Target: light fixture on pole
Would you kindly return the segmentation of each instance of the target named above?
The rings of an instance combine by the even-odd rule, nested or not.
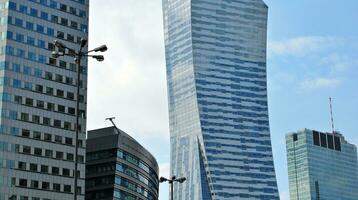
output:
[[[100,62],[104,60],[104,56],[102,55],[91,55],[88,53],[93,52],[104,52],[108,49],[106,45],[102,45],[92,50],[83,52],[83,48],[87,45],[88,42],[87,39],[82,38],[80,42],[80,47],[78,51],[76,51],[73,49],[69,48],[61,42],[57,40],[55,40],[53,44],[58,48],[58,51],[53,51],[52,54],[52,58],[56,58],[64,56],[69,56],[74,58],[77,69],[76,68],[77,74],[77,87],[76,110],[76,125],[75,129],[76,133],[75,138],[75,152],[74,161],[75,165],[74,174],[74,200],[77,200],[78,190],[77,192],[78,176],[77,172],[78,170],[78,145],[79,127],[79,123],[80,111],[79,107],[80,101],[80,75],[82,70],[81,65],[81,59],[84,57],[91,57],[95,59]],[[66,48],[67,50],[68,53],[66,53]]]
[[[170,200],[171,200],[175,199],[172,197],[174,196],[173,193],[173,183],[176,182],[182,183],[186,181],[186,178],[184,177],[176,178],[176,176],[173,176],[169,179],[168,179],[164,177],[160,177],[159,181],[160,183],[167,182],[170,184],[170,188],[171,198]]]

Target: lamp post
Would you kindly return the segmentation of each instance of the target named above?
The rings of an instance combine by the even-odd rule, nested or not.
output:
[[[171,195],[171,199],[169,200],[173,200],[173,183],[176,182],[182,183],[186,181],[186,178],[185,177],[177,178],[175,177],[177,176],[173,176],[169,179],[168,179],[164,177],[160,177],[159,183],[168,182],[170,185],[171,190],[170,191]]]
[[[75,132],[76,130],[75,139],[75,153],[74,160],[75,158],[74,164],[75,162],[74,177],[74,200],[77,200],[77,191],[78,173],[77,175],[78,167],[78,147],[79,125],[79,118],[80,112],[79,108],[80,100],[80,85],[81,63],[81,59],[84,57],[91,57],[95,59],[100,62],[104,60],[104,56],[102,55],[89,55],[89,53],[94,52],[104,52],[108,49],[106,45],[102,45],[96,48],[89,51],[83,52],[83,48],[87,45],[88,41],[87,40],[82,38],[80,43],[80,47],[78,51],[77,51],[73,49],[69,48],[59,41],[57,40],[54,41],[54,45],[58,48],[59,51],[53,51],[52,53],[52,57],[57,58],[63,56],[68,56],[73,57],[77,67],[77,87],[76,110],[76,117]],[[67,53],[66,51],[67,48]]]

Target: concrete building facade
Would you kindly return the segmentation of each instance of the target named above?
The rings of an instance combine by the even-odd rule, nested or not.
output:
[[[62,57],[57,59],[51,58],[51,52],[57,50],[53,44],[53,40],[59,40],[67,46],[74,49],[78,49],[81,38],[88,38],[88,17],[89,5],[87,0],[0,0],[0,114],[0,200],[55,200],[72,199],[74,191],[74,173],[76,105],[77,94],[76,89],[77,84],[81,84],[80,97],[80,108],[81,112],[78,159],[79,163],[78,200],[84,199],[85,167],[84,163],[85,159],[87,74],[87,62],[84,58],[81,80],[77,80],[76,67],[72,58]]]

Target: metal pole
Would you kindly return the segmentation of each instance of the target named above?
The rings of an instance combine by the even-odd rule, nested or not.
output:
[[[171,186],[171,200],[175,199],[173,197],[173,186],[174,180],[171,180],[171,182],[169,182]]]
[[[81,57],[82,51],[81,53],[82,48],[81,48],[76,57],[77,71],[77,90],[76,109],[76,126],[75,145],[75,158],[74,156],[75,162],[74,183],[74,200],[77,200],[77,182],[78,178],[77,174],[78,168],[78,158],[77,160],[78,154],[78,146],[79,128],[79,117],[80,111],[79,113],[80,95],[80,83],[81,59],[82,55]]]

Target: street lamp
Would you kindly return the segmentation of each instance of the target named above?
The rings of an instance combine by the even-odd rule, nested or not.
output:
[[[75,159],[74,182],[74,200],[77,200],[77,183],[78,177],[77,173],[78,169],[78,159],[77,161],[78,153],[78,146],[79,124],[79,116],[80,110],[79,112],[80,94],[80,85],[81,63],[81,59],[84,57],[91,57],[95,59],[100,62],[104,60],[104,56],[102,55],[89,55],[90,52],[104,52],[108,49],[106,45],[102,45],[94,49],[89,51],[83,52],[83,48],[87,45],[88,41],[88,40],[82,38],[80,42],[80,47],[78,51],[76,51],[73,49],[69,48],[58,40],[55,40],[53,44],[58,48],[58,51],[54,51],[52,52],[52,56],[53,58],[57,58],[63,56],[68,56],[73,57],[75,62],[77,66],[77,88],[76,111],[76,125],[75,130],[76,128],[75,143],[75,155],[74,159]],[[67,48],[67,53],[66,51]]]
[[[159,181],[160,183],[167,182],[170,184],[170,188],[172,189],[170,191],[171,195],[171,199],[169,200],[173,200],[173,183],[176,182],[182,183],[186,181],[186,178],[185,177],[177,178],[175,177],[177,176],[172,176],[171,179],[168,179],[164,177],[160,177]]]

